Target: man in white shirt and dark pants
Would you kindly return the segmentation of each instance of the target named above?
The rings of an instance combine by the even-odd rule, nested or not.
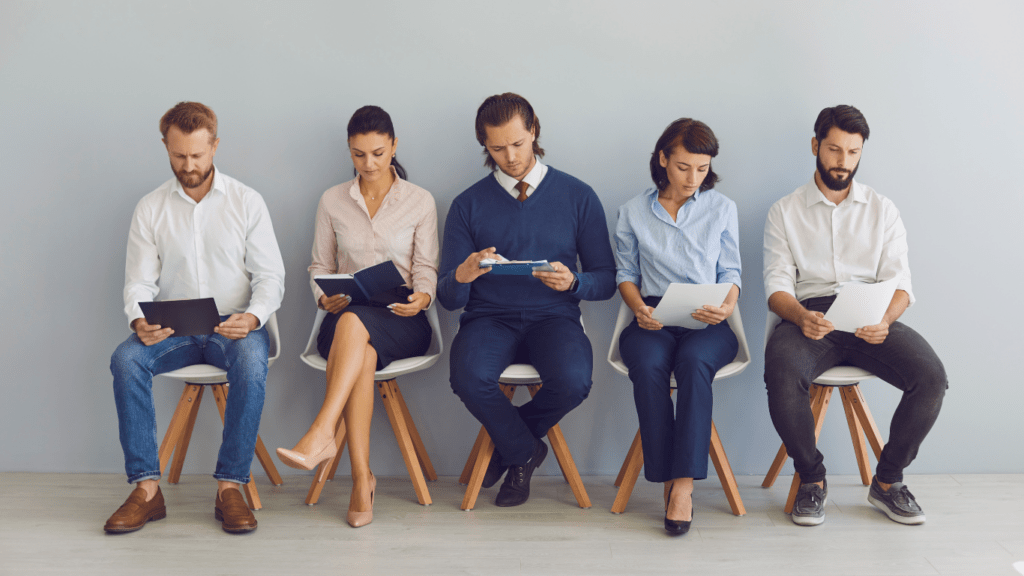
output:
[[[216,115],[206,106],[193,102],[180,102],[161,118],[160,128],[175,177],[144,197],[135,208],[128,239],[124,294],[125,312],[134,333],[116,349],[111,360],[120,436],[129,483],[137,483],[137,487],[103,527],[109,533],[131,532],[167,515],[158,483],[160,476],[155,412],[152,391],[153,375],[205,362],[225,370],[230,384],[222,443],[214,476],[219,481],[214,513],[226,532],[239,533],[255,530],[256,522],[238,488],[248,482],[264,399],[269,340],[264,324],[279,307],[284,293],[284,267],[266,205],[258,192],[219,172],[212,163],[218,144]],[[172,328],[147,324],[138,302],[146,301],[214,297],[222,321],[209,336],[174,336]]]
[[[813,180],[774,204],[769,211],[764,234],[764,278],[769,308],[783,319],[766,342],[765,377],[772,420],[802,480],[791,515],[794,524],[815,526],[823,521],[827,492],[822,454],[816,448],[813,415],[808,401],[811,382],[834,365],[846,364],[864,368],[904,392],[892,419],[889,440],[883,448],[867,499],[897,523],[922,524],[926,516],[903,482],[903,471],[911,462],[938,416],[947,385],[946,373],[937,355],[920,335],[897,320],[914,299],[907,256],[906,231],[893,201],[853,180],[869,130],[865,117],[853,106],[840,105],[822,110],[815,124],[812,152],[817,158]],[[897,288],[881,323],[860,328],[854,333],[838,331],[823,317],[841,288],[848,283],[875,283],[897,278]]]

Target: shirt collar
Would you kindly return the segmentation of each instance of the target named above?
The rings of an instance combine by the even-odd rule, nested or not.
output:
[[[535,156],[535,162],[534,166],[531,170],[522,180],[528,184],[531,188],[536,189],[541,182],[546,172],[546,168],[539,159]],[[497,168],[493,171],[497,181],[507,192],[511,192],[519,181]]]
[[[222,194],[226,194],[226,186],[222,175],[214,164],[213,182],[208,195],[213,193],[219,190]],[[191,202],[195,203],[195,201],[185,193],[180,181],[175,176],[171,191],[176,193],[183,198]]]
[[[804,186],[805,207],[809,207],[819,202],[831,204],[819,189],[812,175],[810,182]],[[867,203],[867,196],[865,186],[861,184],[854,179],[849,193],[846,199],[853,202],[862,203]]]

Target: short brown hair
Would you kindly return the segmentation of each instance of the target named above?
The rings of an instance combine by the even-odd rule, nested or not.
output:
[[[478,108],[475,124],[477,140],[484,147],[485,165],[492,170],[497,167],[495,162],[486,149],[486,126],[503,126],[517,116],[521,118],[526,129],[534,133],[533,152],[536,156],[544,157],[544,149],[539,146],[540,130],[540,122],[532,107],[526,99],[515,93],[508,92],[488,97]]]
[[[211,141],[217,139],[217,116],[210,108],[201,103],[184,101],[178,103],[163,115],[159,124],[161,134],[165,139],[170,128],[174,126],[180,129],[184,134],[190,134],[199,129],[206,129],[210,134]]]
[[[659,152],[664,154],[666,158],[671,156],[676,147],[683,146],[689,153],[707,155],[713,158],[718,154],[719,145],[717,139],[711,129],[701,121],[688,118],[681,118],[671,123],[665,130],[658,140],[650,161],[650,170],[652,179],[659,190],[664,191],[669,185],[666,168],[661,166]],[[720,179],[709,165],[708,172],[698,191],[702,192],[712,188]]]

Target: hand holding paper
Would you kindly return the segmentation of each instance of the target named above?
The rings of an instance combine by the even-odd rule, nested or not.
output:
[[[881,330],[877,327],[882,321],[895,292],[898,278],[872,284],[852,283],[845,285],[823,318],[832,323],[836,330],[856,333],[860,328],[872,327],[876,333]],[[887,323],[883,332],[888,333]]]

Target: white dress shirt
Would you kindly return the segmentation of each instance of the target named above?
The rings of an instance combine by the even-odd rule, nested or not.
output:
[[[266,205],[257,192],[215,169],[211,190],[198,204],[188,196],[177,179],[173,178],[140,200],[134,212],[128,238],[125,274],[124,304],[129,323],[144,316],[137,302],[214,297],[220,315],[248,312],[256,316],[262,326],[280,306],[284,291],[284,266]]]
[[[540,184],[547,172],[548,167],[541,162],[540,159],[535,157],[535,165],[527,175],[521,180],[528,185],[526,192],[527,197],[531,196],[532,194]],[[518,199],[519,195],[519,191],[514,188],[519,181],[508,175],[498,168],[494,170],[495,177],[500,186],[510,193],[514,198]]]
[[[825,198],[813,179],[776,203],[769,209],[764,234],[764,281],[767,298],[776,292],[785,292],[802,301],[808,298],[835,295],[846,283],[874,283],[899,278],[897,289],[907,291],[911,305],[915,300],[911,287],[906,231],[897,209],[892,201],[854,180],[847,198],[837,205]]]

